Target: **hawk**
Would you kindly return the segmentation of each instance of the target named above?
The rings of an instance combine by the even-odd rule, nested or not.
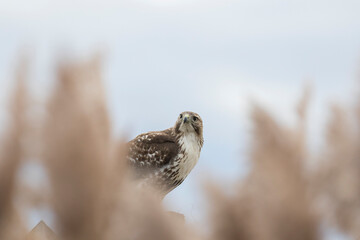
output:
[[[203,123],[201,117],[196,113],[187,111],[180,114],[174,126],[162,131],[156,131],[140,134],[128,143],[129,151],[127,156],[127,160],[133,170],[135,178],[140,181],[141,187],[150,185],[159,191],[162,198],[168,193],[181,184],[196,164],[199,159],[204,140],[203,137]]]

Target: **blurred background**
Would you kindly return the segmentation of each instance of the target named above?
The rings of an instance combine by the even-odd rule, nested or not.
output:
[[[188,110],[200,113],[204,122],[204,134],[205,142],[199,162],[184,183],[166,197],[165,204],[168,209],[185,214],[187,221],[204,225],[205,208],[203,186],[209,176],[217,180],[226,191],[231,182],[243,178],[249,170],[248,153],[249,135],[251,131],[249,112],[253,103],[258,103],[272,110],[279,121],[291,126],[295,124],[295,113],[294,108],[302,93],[301,89],[309,85],[313,91],[310,107],[308,135],[309,147],[315,151],[320,146],[329,102],[354,102],[352,96],[356,95],[360,49],[360,2],[353,0],[295,0],[291,1],[273,0],[123,0],[119,1],[107,0],[50,1],[46,0],[24,1],[20,0],[0,1],[0,104],[1,108],[0,123],[4,129],[5,114],[4,109],[13,83],[14,69],[20,52],[24,50],[31,56],[29,85],[36,101],[43,102],[52,90],[58,57],[69,56],[80,59],[87,58],[95,52],[101,52],[104,60],[103,73],[114,136],[130,139],[143,132],[166,129],[174,124],[179,113]],[[23,166],[19,172],[20,179],[34,185],[47,180],[46,174],[40,165],[33,163]],[[28,228],[30,229],[43,218],[50,226],[53,220],[52,213],[47,209],[33,209],[28,214]],[[336,239],[335,234],[330,234],[329,239]]]

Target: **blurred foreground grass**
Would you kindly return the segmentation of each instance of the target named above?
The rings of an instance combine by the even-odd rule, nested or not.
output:
[[[12,96],[7,129],[1,139],[0,166],[0,239],[24,239],[28,231],[24,225],[23,208],[28,209],[40,202],[48,206],[55,214],[56,228],[60,239],[110,239],[204,239],[287,240],[322,239],[322,230],[324,223],[355,239],[360,236],[360,149],[359,145],[360,129],[360,104],[351,113],[338,106],[331,108],[332,115],[328,122],[324,146],[317,157],[307,150],[306,138],[306,111],[308,103],[308,93],[301,99],[298,106],[298,124],[294,129],[281,125],[266,111],[259,106],[254,106],[252,112],[253,132],[249,151],[252,168],[246,179],[234,184],[233,195],[226,195],[217,184],[207,187],[209,233],[205,235],[198,231],[198,227],[185,224],[165,211],[152,192],[138,192],[129,179],[124,157],[125,150],[122,141],[112,138],[101,74],[101,61],[96,58],[83,62],[58,64],[57,73],[57,82],[45,108],[45,115],[35,119],[26,87],[26,64],[21,64],[16,73],[16,87]],[[18,167],[24,163],[35,159],[45,166],[50,180],[46,188],[39,191],[21,186],[17,178]],[[317,162],[316,167],[309,170],[306,166],[310,159]],[[222,179],[215,179],[220,184]]]

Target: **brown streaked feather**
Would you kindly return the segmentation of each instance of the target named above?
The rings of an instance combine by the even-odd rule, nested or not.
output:
[[[157,131],[141,134],[128,143],[129,145],[129,152],[127,158],[130,165],[135,168],[136,172],[139,177],[143,175],[152,170],[157,169],[167,164],[177,155],[179,151],[179,147],[177,143],[173,128],[162,131]]]

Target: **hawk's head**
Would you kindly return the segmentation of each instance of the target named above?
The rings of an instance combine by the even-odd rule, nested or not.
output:
[[[186,112],[182,112],[179,116],[176,122],[175,127],[176,132],[180,132],[185,134],[188,133],[196,133],[196,135],[202,139],[203,137],[203,123],[201,118],[198,114],[193,112],[188,111]]]

